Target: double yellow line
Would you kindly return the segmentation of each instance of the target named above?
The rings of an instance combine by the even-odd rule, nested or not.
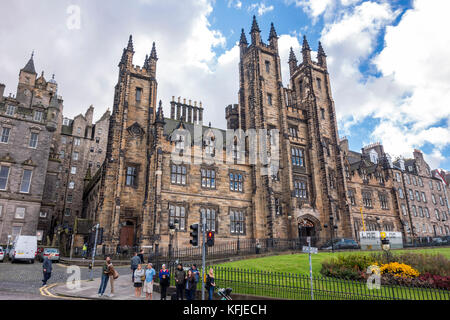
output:
[[[68,297],[58,296],[53,294],[48,290],[58,285],[61,285],[61,283],[56,283],[46,286],[42,287],[38,290],[40,290],[40,294],[43,296],[61,299],[68,300],[88,300],[83,298],[78,298]]]

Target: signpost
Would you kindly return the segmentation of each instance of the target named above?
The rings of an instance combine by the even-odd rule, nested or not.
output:
[[[92,261],[91,263],[92,267],[90,273],[90,281],[93,281],[93,271],[95,259],[96,250],[97,242],[98,232],[99,228],[99,224],[96,224],[95,228],[96,232],[95,235],[94,246],[92,252]]]
[[[308,246],[303,246],[302,251],[309,254],[309,259],[310,273],[310,277],[311,295],[311,299],[314,300],[313,284],[312,265],[311,254],[317,254],[318,252],[318,248],[316,247],[311,247],[311,237],[307,237]]]

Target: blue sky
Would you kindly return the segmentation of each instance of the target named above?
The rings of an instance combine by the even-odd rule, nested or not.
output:
[[[59,87],[59,93],[64,97],[65,115],[71,118],[84,111],[93,103],[97,120],[112,104],[114,86],[117,80],[117,64],[129,34],[133,34],[135,51],[134,64],[142,65],[145,55],[150,53],[151,45],[155,40],[158,54],[158,99],[162,99],[167,115],[172,96],[202,101],[205,108],[205,119],[217,127],[225,128],[224,107],[231,103],[237,103],[239,50],[236,45],[243,27],[248,37],[253,14],[257,17],[263,40],[267,41],[271,21],[279,34],[279,47],[284,85],[288,83],[288,55],[291,45],[300,61],[300,39],[306,34],[312,49],[317,51],[317,42],[321,41],[327,54],[331,83],[338,119],[340,136],[348,136],[351,149],[358,151],[366,144],[380,141],[392,156],[411,157],[414,148],[421,149],[431,166],[450,170],[450,64],[443,63],[450,55],[450,37],[444,37],[435,30],[450,30],[450,22],[446,15],[450,8],[450,1],[446,0],[246,0],[138,0],[132,1],[110,0],[107,6],[87,0],[38,1],[18,0],[0,2],[0,11],[10,13],[0,21],[0,81],[7,85],[6,94],[16,91],[18,71],[25,63],[34,49],[37,72],[44,70],[47,79],[55,72]],[[80,9],[80,28],[71,29],[66,26],[73,5]]]

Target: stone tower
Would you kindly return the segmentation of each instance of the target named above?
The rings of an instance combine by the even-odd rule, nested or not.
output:
[[[105,241],[114,245],[120,243],[121,246],[131,246],[144,240],[143,230],[147,229],[148,217],[147,207],[148,193],[149,161],[151,149],[151,138],[153,134],[151,125],[156,120],[156,98],[157,92],[156,69],[157,57],[154,43],[150,56],[146,57],[143,67],[133,65],[133,57],[134,53],[132,36],[130,36],[128,44],[124,50],[119,65],[119,75],[118,82],[115,88],[114,105],[110,122],[108,143],[105,164],[102,177],[102,192],[98,212],[98,219],[100,226],[105,228]]]

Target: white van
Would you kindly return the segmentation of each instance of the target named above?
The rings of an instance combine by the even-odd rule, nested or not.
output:
[[[9,253],[9,258],[12,264],[13,263],[20,260],[23,261],[29,261],[30,263],[34,263],[37,251],[37,236],[29,236],[19,235],[14,241]]]

